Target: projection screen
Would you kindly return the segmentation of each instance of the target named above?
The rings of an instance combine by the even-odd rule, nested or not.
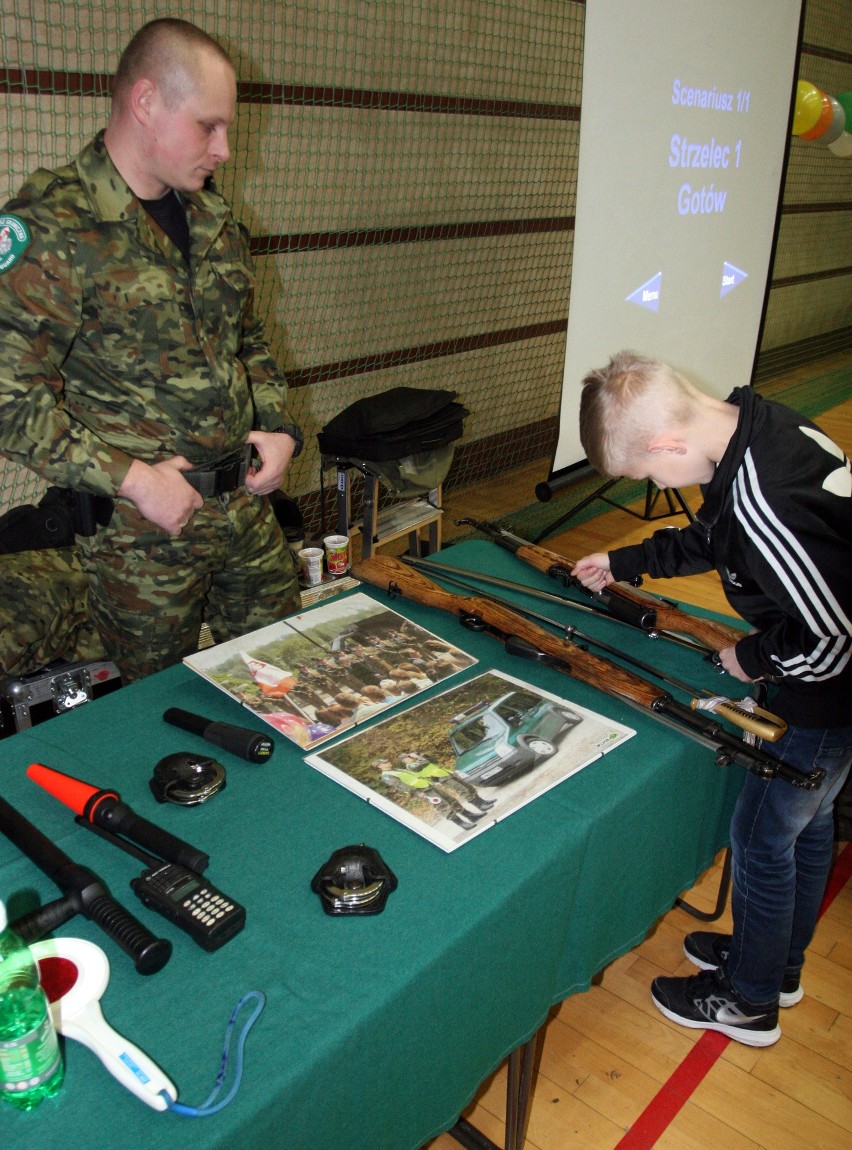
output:
[[[577,428],[582,376],[623,347],[669,361],[699,385],[720,396],[751,381],[767,285],[793,97],[802,0],[749,3],[744,0],[587,0],[578,180],[571,288],[558,440],[550,479],[575,471],[585,461]]]

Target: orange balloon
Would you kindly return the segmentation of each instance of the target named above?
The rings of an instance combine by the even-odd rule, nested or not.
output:
[[[834,106],[830,97],[824,93],[820,93],[822,105],[819,117],[814,125],[809,129],[800,133],[802,139],[815,140],[823,136],[831,126],[834,118]]]

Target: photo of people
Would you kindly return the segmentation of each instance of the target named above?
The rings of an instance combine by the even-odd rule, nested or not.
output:
[[[475,658],[360,593],[332,602],[328,602],[247,635],[193,654],[183,661],[296,744],[307,749],[419,693],[476,663]]]

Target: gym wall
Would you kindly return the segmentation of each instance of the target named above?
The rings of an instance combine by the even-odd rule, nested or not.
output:
[[[458,487],[551,453],[556,439],[570,291],[585,5],[571,0],[434,0],[417,4],[395,0],[185,0],[178,15],[204,27],[231,53],[241,82],[231,158],[217,181],[251,234],[258,275],[258,303],[272,345],[291,381],[291,406],[306,434],[306,450],[292,466],[287,490],[302,503],[309,527],[319,522],[320,461],[315,434],[329,418],[357,399],[398,385],[448,388],[470,411],[448,481]],[[1,0],[0,98],[6,130],[0,141],[0,201],[6,201],[35,167],[65,164],[107,121],[110,78],[122,48],[141,23],[177,12],[173,4],[141,0]],[[850,163],[807,140],[792,139],[778,247],[758,367],[764,378],[852,345],[852,187]],[[852,36],[846,0],[807,0],[800,75],[828,93],[852,90]],[[43,487],[33,473],[0,461],[0,509],[38,499]]]

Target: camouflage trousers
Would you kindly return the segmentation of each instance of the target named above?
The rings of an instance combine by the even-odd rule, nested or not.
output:
[[[104,658],[103,645],[87,610],[87,580],[74,547],[16,552],[0,555],[0,675],[15,677],[35,671],[56,658],[64,658],[70,662],[100,660]]]
[[[459,796],[442,780],[437,783],[431,783],[429,787],[414,793],[420,794],[425,797],[432,795],[441,801],[435,804],[438,811],[448,817],[455,814],[465,815],[465,811]]]
[[[207,499],[178,537],[173,538],[146,520],[128,500],[116,499],[112,519],[92,537],[77,537],[81,562],[89,581],[89,610],[108,655],[118,667],[125,683],[172,665],[197,649],[201,624],[206,621],[217,644],[267,625],[300,607],[298,579],[292,556],[269,500],[240,490]]]

